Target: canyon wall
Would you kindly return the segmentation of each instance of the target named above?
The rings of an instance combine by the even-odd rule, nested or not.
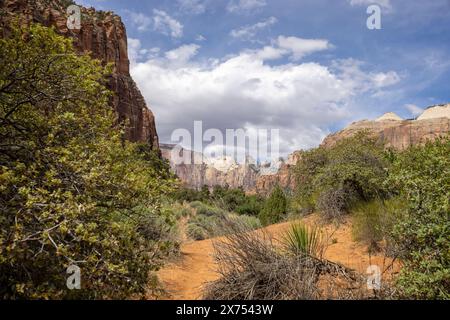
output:
[[[187,187],[199,190],[205,185],[209,187],[213,187],[217,185],[228,186],[231,188],[237,188],[242,187],[245,191],[253,190],[260,170],[255,164],[248,164],[240,165],[230,158],[210,159],[206,158],[200,153],[188,150],[182,148],[173,150],[178,146],[170,144],[160,144],[162,156],[169,161],[172,170],[184,184]],[[177,162],[174,157],[185,160]]]
[[[430,107],[426,109],[421,116],[414,120],[404,120],[392,113],[388,113],[375,120],[365,120],[354,122],[342,130],[328,136],[323,141],[322,146],[327,147],[331,147],[338,141],[352,136],[359,131],[366,131],[371,135],[377,138],[387,147],[391,147],[398,150],[403,150],[412,145],[422,144],[429,140],[446,135],[450,132],[450,104]]]
[[[126,121],[126,139],[133,141],[146,142],[156,149],[158,148],[158,138],[153,114],[147,107],[143,97],[129,73],[129,62],[127,50],[127,37],[125,27],[120,17],[111,12],[97,11],[92,8],[81,8],[81,30],[68,30],[67,25],[67,17],[66,10],[71,1],[55,0],[1,0],[0,5],[0,15],[1,35],[7,32],[8,26],[13,19],[18,18],[24,23],[33,22],[40,23],[46,26],[53,26],[59,34],[72,38],[76,50],[81,53],[89,53],[93,58],[98,59],[104,64],[113,63],[113,73],[109,80],[109,87],[114,93],[111,103],[116,111],[120,122]]]

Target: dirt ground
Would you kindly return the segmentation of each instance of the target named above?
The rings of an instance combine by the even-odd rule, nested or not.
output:
[[[213,257],[214,250],[213,246],[213,242],[221,238],[213,238],[205,240],[185,242],[181,247],[181,256],[175,261],[168,264],[158,272],[157,276],[167,293],[164,299],[184,300],[197,299],[201,299],[202,295],[202,288],[205,283],[216,280],[219,276],[216,272],[216,264]],[[328,245],[323,256],[328,260],[342,264],[363,274],[366,274],[367,268],[371,265],[377,265],[383,273],[383,277],[387,277],[397,272],[399,268],[399,263],[392,264],[392,260],[383,256],[383,254],[373,255],[369,254],[367,245],[359,242],[355,242],[352,238],[351,223],[350,219],[348,219],[338,225],[329,223],[322,222],[317,214],[313,214],[301,220],[304,224],[320,226]],[[265,230],[269,233],[276,239],[280,237],[289,227],[292,222],[285,222],[266,227]]]

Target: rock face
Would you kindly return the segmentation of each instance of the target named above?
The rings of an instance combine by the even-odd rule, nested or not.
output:
[[[92,8],[81,8],[81,30],[68,30],[67,25],[67,17],[66,10],[71,1],[55,0],[1,0],[0,5],[0,24],[2,28],[0,35],[6,33],[10,21],[15,18],[20,18],[22,22],[36,22],[48,26],[53,26],[59,34],[73,38],[75,48],[81,53],[89,53],[92,57],[100,60],[103,64],[112,63],[114,68],[113,73],[109,81],[109,87],[114,93],[112,103],[117,113],[119,121],[127,120],[126,133],[126,138],[132,141],[139,141],[149,143],[154,149],[158,148],[158,138],[153,114],[147,107],[143,97],[129,73],[129,62],[127,50],[127,37],[125,27],[120,17],[110,12],[97,11]]]
[[[167,144],[160,144],[160,148],[163,158],[168,159],[172,170],[184,184],[187,187],[199,190],[205,185],[211,187],[218,185],[224,186],[228,185],[231,188],[237,188],[242,187],[245,191],[254,190],[259,173],[259,169],[255,165],[251,164],[240,165],[229,158],[215,159],[213,160],[204,158],[202,154],[194,151],[188,150],[182,148],[176,149],[177,145]],[[183,158],[186,160],[180,161],[175,161],[173,152],[175,152],[175,158]]]
[[[440,105],[427,108],[422,115],[415,120],[403,120],[397,116],[388,115],[383,116],[374,121],[364,120],[353,123],[344,129],[336,133],[330,135],[325,138],[322,145],[326,147],[330,147],[340,140],[351,136],[360,131],[364,130],[378,139],[388,147],[400,150],[405,149],[412,145],[422,144],[428,140],[432,140],[438,137],[446,135],[450,132],[450,104],[445,105]]]

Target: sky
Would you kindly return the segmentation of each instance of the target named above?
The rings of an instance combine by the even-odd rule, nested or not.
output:
[[[295,150],[317,147],[327,134],[334,132],[357,120],[374,119],[389,111],[395,112],[403,118],[414,118],[427,106],[450,102],[450,0],[171,0],[77,0],[78,4],[104,10],[111,10],[122,17],[127,29],[131,73],[155,116],[160,142],[170,143],[174,129],[184,128],[193,131],[194,121],[203,120],[203,129],[216,128],[220,130],[245,128],[249,133],[259,129],[278,129],[280,137],[280,152],[284,156]],[[368,29],[366,22],[370,15],[366,9],[375,3],[381,10],[381,29]]]

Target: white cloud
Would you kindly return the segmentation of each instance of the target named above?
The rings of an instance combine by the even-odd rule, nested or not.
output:
[[[194,44],[190,44],[188,45],[183,45],[175,49],[169,51],[165,53],[165,57],[170,61],[170,63],[179,65],[183,65],[190,61],[197,53],[200,47],[199,45]]]
[[[233,29],[230,33],[231,37],[238,38],[242,40],[247,40],[253,38],[259,31],[271,26],[279,21],[274,17],[270,17],[253,25],[248,25],[240,28],[238,29]]]
[[[358,5],[362,5],[367,6],[375,4],[385,9],[390,10],[392,9],[392,5],[390,0],[349,0],[349,3],[353,6]]]
[[[146,59],[153,58],[157,56],[160,50],[160,48],[156,47],[149,49],[142,48],[141,40],[132,38],[128,38],[128,56],[131,64],[134,64],[141,60]]]
[[[227,8],[228,12],[238,13],[247,13],[253,10],[266,6],[267,4],[265,0],[232,0],[228,3]]]
[[[206,36],[205,38],[204,36],[200,34],[196,36],[195,40],[201,42],[206,40]]]
[[[372,79],[374,84],[377,88],[380,88],[393,85],[399,82],[400,81],[400,77],[396,72],[392,71],[385,73],[376,73],[372,75]]]
[[[259,50],[245,50],[233,56],[228,56],[219,60],[201,61],[193,60],[199,49],[199,45],[191,44],[168,51],[163,57],[150,59],[144,62],[132,64],[131,72],[156,116],[161,141],[169,142],[172,131],[178,128],[192,129],[194,120],[202,120],[204,129],[216,128],[221,130],[243,128],[254,130],[259,128],[272,129],[280,129],[281,153],[285,155],[294,150],[316,146],[329,132],[330,126],[353,116],[352,103],[355,96],[362,95],[378,90],[382,73],[367,73],[362,70],[362,64],[355,60],[336,61],[333,68],[316,63],[291,63],[276,65],[268,65],[265,61],[283,55],[287,55],[292,48],[266,47]],[[317,49],[323,46],[306,46]],[[297,51],[306,52],[296,47]]]
[[[326,50],[332,48],[332,46],[327,40],[319,39],[304,39],[296,37],[289,37],[279,36],[277,40],[277,44],[279,48],[287,50],[293,53],[292,54],[291,58],[295,61],[302,59],[306,55],[313,53],[317,51],[321,51]]]
[[[161,34],[169,35],[174,38],[180,38],[183,34],[183,26],[180,22],[168,15],[165,11],[154,9],[153,12],[154,13],[153,18],[153,24],[154,30],[163,33]]]
[[[415,117],[416,117],[422,114],[424,110],[416,105],[412,104],[408,104],[404,105],[404,109],[405,108]]]
[[[179,0],[176,2],[178,2],[180,9],[181,12],[189,13],[194,14],[201,14],[205,12],[206,10],[206,4],[204,0]]]
[[[137,26],[138,31],[144,31],[148,30],[152,23],[152,18],[142,13],[138,13],[130,11],[127,11],[128,15],[129,15],[133,25]]]

